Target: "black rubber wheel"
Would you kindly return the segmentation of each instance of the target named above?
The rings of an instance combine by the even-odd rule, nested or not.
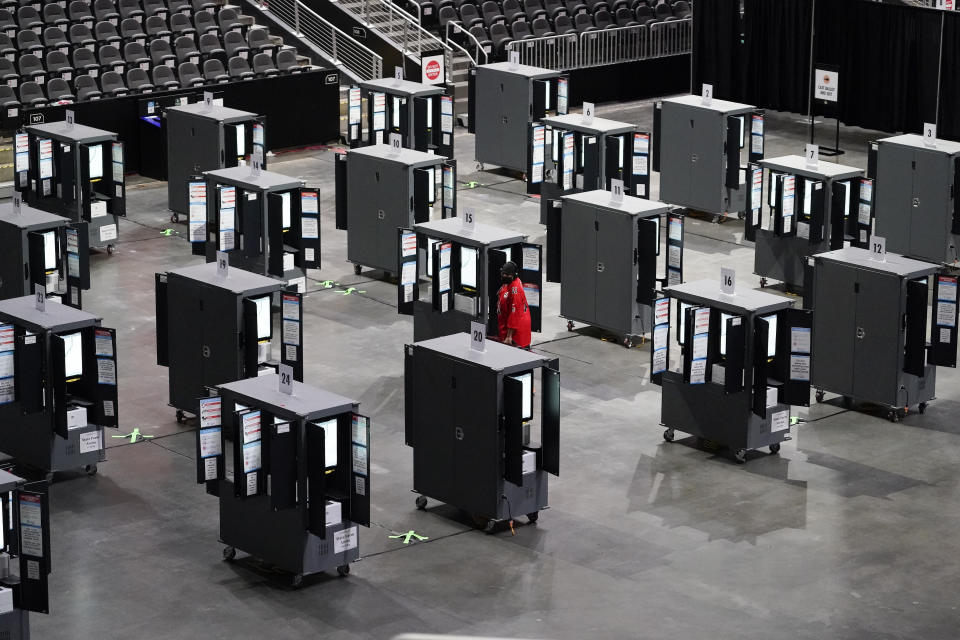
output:
[[[176,413],[176,420],[179,424],[183,424],[185,420],[185,416],[183,411],[181,410],[177,410]]]
[[[222,551],[223,559],[226,561],[233,561],[236,557],[237,552],[235,548],[231,546],[225,546]]]
[[[350,566],[351,565],[347,564],[337,566],[337,572],[339,576],[344,577],[348,576],[350,572]]]
[[[115,252],[115,246],[112,244],[108,244],[107,249],[108,256],[109,255],[113,255]]]
[[[527,514],[527,518],[530,523],[536,523],[538,520],[539,516],[539,512],[532,512],[534,513]]]
[[[673,429],[666,429],[663,434],[664,440],[668,442],[673,442],[675,438],[675,433]]]
[[[746,213],[744,212],[738,212],[737,216],[739,220],[745,220],[746,218]]]
[[[740,464],[745,463],[746,459],[746,449],[739,449],[735,451],[734,456],[735,460]]]
[[[760,286],[761,288],[765,288],[767,285],[767,279],[765,278],[761,278],[760,282]]]
[[[362,266],[358,264],[354,264],[354,271],[355,275],[360,275],[362,270]]]
[[[303,578],[304,578],[303,574],[294,574],[291,579],[291,586],[295,589],[299,589],[303,584]]]
[[[887,416],[890,421],[897,424],[900,420],[900,414],[898,410],[888,410]]]
[[[415,502],[417,510],[424,510],[427,505],[427,498],[424,496],[418,496]]]
[[[823,402],[825,396],[825,392],[822,390],[817,390],[815,396],[816,402]]]
[[[625,337],[623,341],[623,346],[626,348],[632,348],[633,345],[630,337]]]
[[[924,414],[927,408],[927,403],[925,402],[921,402],[918,406],[918,411],[921,415]]]
[[[87,475],[92,476],[96,475],[98,471],[98,468],[96,464],[90,465],[84,465],[84,471]]]
[[[178,223],[179,221],[179,216],[177,213],[173,213],[170,217],[170,222],[173,223]]]
[[[781,447],[780,443],[774,443],[769,446],[770,453],[774,455],[778,454],[780,451]]]
[[[491,519],[492,520],[488,520],[482,528],[483,531],[488,534],[493,534],[496,528],[496,521]]]
[[[574,327],[574,325],[573,321],[568,321],[567,324],[567,330],[569,331],[573,331]]]

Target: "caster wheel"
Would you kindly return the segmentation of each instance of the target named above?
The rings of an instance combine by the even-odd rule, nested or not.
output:
[[[337,567],[337,572],[339,576],[344,577],[348,576],[350,572],[350,564],[345,564]]]
[[[850,409],[854,406],[853,398],[848,396],[844,396],[843,399],[843,406],[848,409]]]
[[[665,441],[669,442],[673,442],[675,438],[675,431],[672,429],[666,429],[663,433],[663,437]]]
[[[761,288],[765,288],[767,285],[767,279],[765,278],[761,278],[760,282],[760,286]]]
[[[774,443],[776,444],[771,444],[769,448],[771,454],[775,455],[779,453],[782,446],[778,443]]]
[[[738,214],[737,215],[739,220],[745,220],[746,218],[746,213],[744,212],[738,212]]]
[[[185,416],[183,411],[181,410],[177,410],[176,413],[176,419],[177,423],[182,424],[183,424],[185,420]]]
[[[746,459],[746,449],[737,449],[734,455],[736,461],[741,464],[745,463]]]
[[[574,325],[573,321],[568,321],[567,326],[567,330],[569,331],[573,331],[574,329]]]
[[[527,518],[530,523],[535,523],[537,522],[539,517],[539,513],[537,512],[532,512],[534,513],[527,514]]]
[[[170,222],[173,223],[178,223],[179,221],[179,216],[177,213],[173,213],[170,217]]]
[[[479,171],[483,171],[485,168],[484,164],[482,163],[477,163],[476,165],[476,169]]]
[[[360,275],[362,270],[362,269],[361,265],[357,264],[355,265],[354,266],[354,271],[355,275]]]
[[[489,534],[493,534],[495,530],[497,522],[493,520],[488,520],[482,529],[485,533]]]
[[[427,498],[424,496],[417,496],[415,503],[418,510],[424,510],[427,505]]]
[[[825,392],[822,390],[817,390],[815,395],[816,401],[817,403],[823,402],[825,396]]]
[[[716,224],[718,224],[719,223],[721,219],[720,216],[716,215],[715,214],[712,218],[712,222]]]
[[[107,246],[107,251],[108,255],[113,255],[115,252],[115,247],[112,243]]]
[[[299,589],[303,584],[303,574],[296,574],[292,576],[291,583],[292,588]]]
[[[87,475],[92,476],[96,475],[98,471],[98,467],[95,463],[91,465],[84,465],[84,471]]]
[[[927,407],[927,403],[925,402],[921,402],[918,406],[918,411],[921,415],[925,413]]]
[[[895,410],[890,410],[887,414],[888,419],[893,423],[898,423],[900,420],[900,416],[899,411]]]
[[[235,559],[237,553],[235,548],[231,546],[226,546],[228,547],[224,547],[222,551],[223,559],[227,561],[231,561]]]
[[[623,339],[623,346],[626,348],[632,348],[633,344],[631,339],[628,337]]]

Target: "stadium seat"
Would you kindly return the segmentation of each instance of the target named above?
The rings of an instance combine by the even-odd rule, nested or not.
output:
[[[100,99],[103,95],[98,86],[94,77],[87,75],[82,75],[77,77],[75,84],[77,99],[81,102]]]

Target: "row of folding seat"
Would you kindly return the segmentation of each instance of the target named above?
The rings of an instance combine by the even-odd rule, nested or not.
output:
[[[548,18],[551,23],[559,16],[575,16],[582,13],[588,13],[594,15],[603,9],[614,15],[620,8],[628,8],[640,24],[675,19],[689,15],[689,3],[685,0],[676,0],[677,12],[663,0],[652,9],[646,0],[565,0],[521,0],[504,0],[502,6],[493,0],[486,0],[478,7],[474,4],[465,1],[457,10],[451,4],[441,8],[438,18],[442,32],[446,33],[446,23],[453,21],[458,22],[468,29],[476,24],[483,24],[488,28],[498,22],[510,25],[517,21],[531,22],[541,17]]]
[[[175,69],[166,65],[154,66],[149,76],[147,70],[138,67],[127,70],[125,76],[117,71],[107,71],[100,75],[84,74],[76,77],[73,82],[61,77],[52,77],[45,83],[29,80],[17,86],[6,84],[0,85],[0,107],[8,117],[17,116],[16,110],[24,106],[32,108],[125,95],[132,93],[144,93],[218,83],[303,72],[304,68],[299,65],[292,51],[284,51],[291,56],[279,57],[276,66],[268,54],[256,54],[252,68],[247,60],[238,56],[231,58],[225,67],[219,59],[210,59],[204,62],[202,72],[195,62],[183,62]]]

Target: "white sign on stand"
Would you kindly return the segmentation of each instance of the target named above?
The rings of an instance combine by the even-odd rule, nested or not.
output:
[[[924,145],[929,148],[936,148],[937,142],[937,125],[934,123],[925,123],[923,129],[923,137]]]
[[[624,188],[623,181],[618,179],[611,179],[610,183],[611,203],[615,204],[619,204],[623,202],[624,192]]]
[[[279,380],[278,391],[287,395],[292,395],[293,389],[293,370],[292,366],[284,364],[279,364],[278,367]]]
[[[262,148],[258,146],[251,155],[251,175],[255,177],[259,177],[263,162],[263,155]]]
[[[395,66],[394,71],[394,76],[395,84],[399,84],[400,81],[404,80],[404,68],[401,66]]]
[[[14,191],[12,195],[12,199],[13,209],[16,214],[22,215],[22,193]]]
[[[68,130],[74,127],[75,121],[75,112],[72,110],[65,110],[65,119]]]
[[[229,262],[228,253],[223,251],[218,251],[216,255],[217,269],[217,273],[218,277],[225,278],[228,276]]]
[[[400,154],[402,147],[402,138],[401,134],[397,133],[390,133],[389,140],[390,152],[393,154]]]
[[[712,102],[713,94],[713,88],[712,84],[708,84],[704,83],[702,86],[702,105],[707,107],[711,106]]]
[[[834,70],[820,69],[815,69],[814,74],[814,99],[828,102],[837,103],[839,96],[839,72]]]
[[[486,329],[485,325],[483,323],[471,322],[471,349],[482,352],[485,351]]]
[[[475,225],[476,223],[474,210],[470,209],[465,209],[463,213],[462,220],[462,226],[464,231],[471,233],[475,230]]]
[[[514,68],[520,65],[520,58],[519,51],[509,51],[509,62],[510,66]]]
[[[595,107],[594,103],[588,102],[583,102],[583,110],[582,114],[583,118],[583,124],[588,125],[592,123],[594,117],[595,111]]]
[[[807,144],[805,155],[806,167],[810,169],[817,169],[819,165],[819,146],[814,144]]]
[[[203,99],[206,110],[211,110],[213,105],[214,96],[212,92],[203,92]]]
[[[886,260],[886,241],[885,237],[874,235],[870,239],[870,255],[871,259],[883,262]]]
[[[727,267],[721,267],[721,292],[730,295],[735,295],[735,270]]]
[[[41,312],[45,312],[45,308],[46,292],[45,284],[39,283],[35,283],[35,301],[36,309]]]

